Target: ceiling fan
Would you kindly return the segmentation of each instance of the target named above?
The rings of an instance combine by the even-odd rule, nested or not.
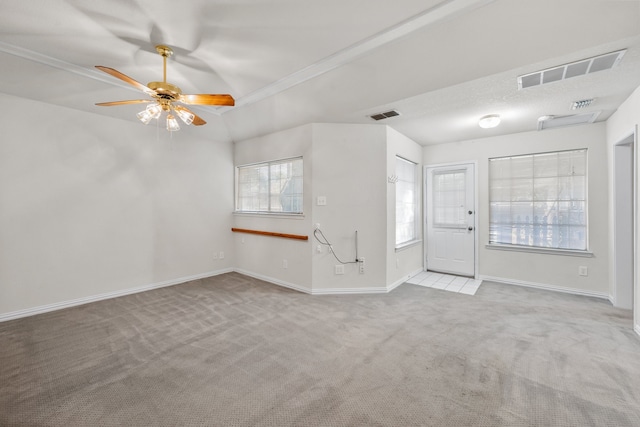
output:
[[[191,105],[204,105],[233,106],[235,102],[233,96],[226,94],[183,94],[179,87],[166,82],[166,60],[174,53],[170,47],[163,45],[157,45],[156,50],[163,58],[163,82],[150,82],[145,86],[115,69],[103,66],[95,66],[100,70],[129,84],[150,96],[153,100],[146,99],[130,100],[96,103],[99,106],[111,106],[144,103],[148,103],[147,108],[136,115],[144,124],[148,124],[152,119],[158,119],[163,111],[167,112],[166,126],[168,131],[176,131],[180,129],[173,113],[188,125],[192,123],[197,126],[207,124],[204,120],[182,105],[176,103]]]

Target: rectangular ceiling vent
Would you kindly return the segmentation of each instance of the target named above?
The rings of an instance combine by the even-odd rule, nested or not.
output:
[[[591,99],[587,99],[576,101],[574,101],[571,105],[571,109],[574,110],[585,108],[589,107],[593,102],[594,100],[593,98]]]
[[[627,50],[625,49],[619,51],[613,52],[598,56],[559,66],[524,75],[518,76],[517,81],[519,90],[541,85],[587,74],[610,69],[618,65]]]
[[[542,130],[562,127],[593,123],[601,112],[597,112],[587,113],[563,116],[543,116],[538,119],[538,130]]]
[[[392,117],[398,116],[400,115],[397,111],[393,110],[385,112],[376,114],[369,116],[373,119],[377,121]]]

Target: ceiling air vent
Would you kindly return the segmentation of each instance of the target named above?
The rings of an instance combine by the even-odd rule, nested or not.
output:
[[[595,121],[600,113],[599,111],[597,112],[563,116],[543,116],[538,119],[538,130],[550,129],[555,128],[591,123]]]
[[[627,49],[617,51],[567,64],[547,69],[524,75],[518,76],[517,80],[518,84],[518,89],[524,89],[566,79],[596,72],[610,69],[619,64]]]
[[[376,114],[369,116],[376,121],[400,115],[397,111],[393,110],[385,112]]]
[[[573,110],[580,109],[588,107],[593,103],[594,99],[583,99],[585,100],[574,101],[571,105],[571,109]]]

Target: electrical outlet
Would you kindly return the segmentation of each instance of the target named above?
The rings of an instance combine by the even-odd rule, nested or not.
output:
[[[315,229],[320,229],[320,223],[315,223]]]
[[[335,274],[338,275],[343,275],[344,273],[344,265],[335,265]]]
[[[360,274],[364,274],[365,272],[365,258],[363,257],[361,257],[358,259],[359,263],[359,272]]]
[[[586,266],[579,266],[578,268],[578,272],[579,276],[588,276],[588,267]]]
[[[221,251],[219,253],[219,259],[224,259],[225,257],[224,253],[225,252]]]
[[[285,269],[289,268],[288,267],[288,261],[287,259],[283,259],[282,266]]]
[[[317,199],[317,205],[320,206],[326,206],[327,204],[327,200],[326,196],[318,196]]]
[[[322,253],[322,245],[318,244],[320,245],[317,245],[316,249],[317,253]]]

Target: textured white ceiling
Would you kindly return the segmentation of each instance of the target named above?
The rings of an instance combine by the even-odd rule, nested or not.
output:
[[[423,145],[535,130],[538,116],[571,114],[570,102],[595,96],[596,100],[586,111],[603,111],[597,120],[605,120],[640,83],[640,0],[404,0],[393,2],[378,0],[197,0],[181,2],[161,0],[113,1],[49,0],[45,1],[3,0],[0,18],[0,92],[133,121],[140,106],[96,107],[95,102],[142,98],[141,94],[114,78],[93,69],[94,64],[112,67],[143,83],[162,79],[162,61],[153,48],[159,43],[170,45],[175,52],[168,65],[168,81],[181,87],[185,93],[231,93],[238,102],[236,107],[197,107],[197,113],[210,123],[196,131],[236,141],[311,122],[374,123],[367,115],[396,108],[402,115],[383,121]],[[517,91],[516,76],[623,48],[629,49],[618,68],[522,91]],[[477,118],[493,112],[503,116],[500,127],[488,130],[477,127]]]

